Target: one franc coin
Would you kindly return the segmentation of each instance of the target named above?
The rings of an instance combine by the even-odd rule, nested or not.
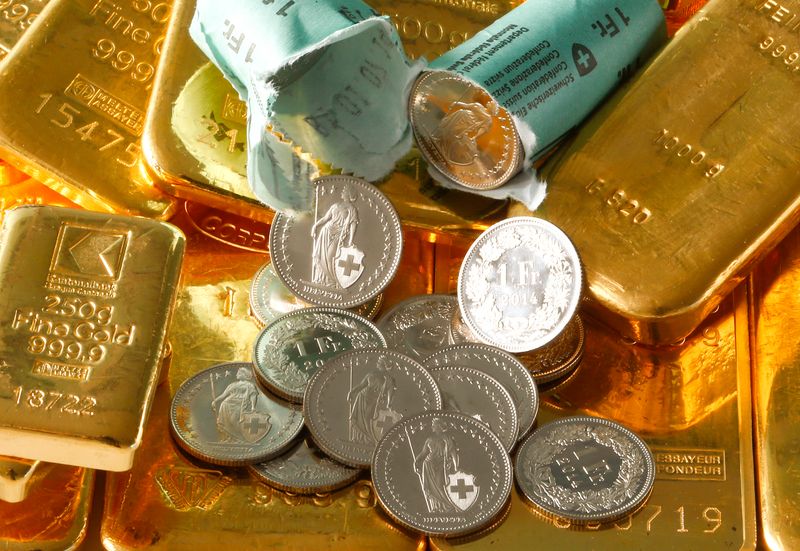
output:
[[[335,459],[353,467],[365,468],[369,466],[377,443],[389,428],[405,417],[426,411],[441,409],[442,404],[439,390],[433,378],[425,368],[408,356],[392,350],[375,349],[371,350],[351,350],[331,360],[311,378],[306,389],[303,406],[306,423],[315,442],[323,451]]]
[[[506,450],[510,453],[518,439],[518,421],[514,403],[509,393],[497,380],[481,371],[467,367],[444,365],[429,369],[440,390],[444,411],[453,411],[466,414],[487,425],[498,437]]]
[[[645,502],[653,487],[655,470],[653,455],[643,440],[624,427],[612,421],[586,416],[575,416],[549,423],[534,431],[521,445],[515,461],[516,480],[523,495],[538,511],[548,517],[568,520],[576,524],[613,522],[635,511]]]
[[[399,265],[402,248],[402,235],[399,217],[388,199],[372,184],[351,176],[328,176],[315,181],[315,206],[312,212],[277,213],[272,224],[269,239],[272,263],[278,277],[295,295],[308,302],[316,305],[342,308],[352,308],[374,299],[391,282]]]
[[[433,294],[412,297],[394,306],[377,321],[377,325],[386,338],[388,347],[397,350],[414,358],[420,360],[448,344],[448,334],[450,321],[454,312],[457,308],[457,299],[455,295]]]
[[[249,299],[251,312],[261,326],[263,327],[281,315],[300,309],[315,306],[294,295],[277,276],[270,261],[258,270],[253,279],[251,286]],[[380,310],[383,300],[383,295],[381,294],[369,301],[350,310],[366,319],[373,319]]]
[[[180,386],[173,399],[170,411],[171,430],[178,444],[188,453],[204,461],[215,464],[229,466],[240,466],[266,460],[280,454],[289,447],[303,428],[303,417],[300,411],[273,398],[259,388],[254,379],[252,365],[248,363],[224,363],[209,368],[191,377]]]
[[[347,350],[386,347],[385,339],[377,327],[364,318],[345,310],[321,307],[314,307],[294,311],[277,318],[265,327],[256,337],[253,354],[255,373],[260,383],[279,396],[297,403],[302,402],[306,386],[312,375],[328,360]]]
[[[515,217],[499,222],[482,233],[469,249],[461,267],[458,280],[458,297],[461,314],[468,327],[481,341],[515,353],[531,351],[547,345],[560,334],[575,314],[581,297],[582,271],[578,254],[569,238],[553,224],[533,217]]]
[[[457,365],[481,371],[498,381],[508,392],[513,400],[517,415],[519,428],[517,440],[521,440],[532,428],[539,408],[539,397],[537,387],[530,373],[515,356],[495,347],[480,343],[464,343],[445,347],[426,357],[422,364],[430,369],[437,366],[448,365]]]
[[[300,494],[310,494],[330,492],[340,488],[356,480],[361,471],[344,465],[329,458],[314,444],[310,436],[300,439],[285,453],[271,460],[249,466],[250,472],[258,479],[272,486],[285,491]]]
[[[475,532],[492,524],[503,511],[510,497],[512,473],[509,456],[496,435],[484,424],[464,414],[440,411],[423,413],[403,420],[387,432],[375,451],[372,464],[372,480],[379,502],[391,517],[404,526],[430,536],[457,537]]]
[[[410,120],[419,149],[431,165],[446,177],[456,183],[472,189],[487,190],[502,186],[520,170],[524,154],[516,127],[509,112],[498,103],[485,89],[455,73],[443,71],[429,71],[422,74],[413,86],[409,102]]]

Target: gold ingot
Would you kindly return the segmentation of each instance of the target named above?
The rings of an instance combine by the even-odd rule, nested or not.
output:
[[[0,501],[0,548],[6,551],[28,551],[34,549],[44,551],[60,551],[78,548],[86,533],[94,485],[94,472],[86,469],[61,465],[42,465],[42,477],[32,489],[28,498],[24,502],[12,504]]]
[[[32,24],[49,1],[47,0],[0,0],[0,61],[8,54],[20,38]]]
[[[17,503],[25,499],[34,481],[39,478],[43,471],[41,462],[10,457],[0,456],[0,501],[4,501],[12,503]]]
[[[756,528],[754,473],[752,450],[750,388],[750,362],[746,288],[740,286],[734,296],[723,301],[719,311],[698,336],[671,350],[645,349],[622,339],[615,333],[594,322],[587,325],[586,355],[572,382],[544,399],[537,420],[538,425],[569,415],[590,414],[614,419],[643,437],[653,451],[656,462],[656,481],[650,498],[639,511],[610,525],[571,526],[568,521],[545,520],[527,506],[516,489],[512,493],[511,511],[506,521],[490,533],[464,541],[430,540],[433,550],[526,549],[533,540],[540,549],[592,549],[596,551],[624,549],[701,549],[705,551],[755,548]]]
[[[800,548],[800,467],[797,462],[800,439],[797,427],[800,416],[800,339],[794,329],[799,321],[800,291],[800,232],[794,230],[785,241],[756,268],[751,278],[752,300],[752,327],[756,351],[753,372],[757,476],[759,483],[761,541],[765,550],[792,550]]]
[[[130,469],[152,401],[183,254],[184,238],[179,230],[163,222],[46,206],[9,210],[0,228],[3,238],[0,248],[0,319],[4,320],[0,333],[0,454],[107,470]]]
[[[209,237],[222,243],[248,251],[264,253],[268,253],[268,240],[270,225],[264,222],[197,203],[188,201],[183,204],[186,215],[194,228]]]
[[[793,116],[800,73],[799,2],[712,0],[697,17],[690,21],[632,83],[614,95],[580,130],[573,142],[559,151],[543,170],[549,193],[537,214],[561,227],[573,240],[584,262],[595,315],[631,338],[649,344],[667,344],[687,336],[746,275],[748,269],[790,230],[800,206],[800,193],[797,185],[800,163],[795,141],[800,132],[800,118]]]
[[[274,213],[254,199],[246,178],[246,107],[233,88],[193,43],[186,30],[194,10],[195,0],[177,0],[174,5],[174,19],[165,43],[164,54],[168,59],[181,59],[180,63],[167,66],[157,74],[154,96],[148,114],[143,141],[144,155],[155,183],[169,194],[263,222],[270,222]],[[377,185],[392,201],[404,223],[426,230],[473,233],[486,228],[501,215],[507,203],[441,187],[434,183],[419,152],[415,149],[399,163],[392,175]],[[498,17],[512,3],[499,2],[491,19]],[[439,7],[437,12],[441,15],[452,10]],[[330,167],[320,166],[322,173],[331,173]],[[484,24],[474,23],[475,30]]]
[[[111,0],[62,0],[49,3],[0,67],[0,155],[9,162],[81,206],[93,210],[166,218],[172,213],[176,203],[154,188],[140,172],[140,144],[146,109],[164,30],[170,11],[170,1],[146,0],[124,3]]]
[[[0,187],[0,220],[2,220],[3,213],[15,207],[30,205],[47,205],[74,208],[79,208],[78,206],[53,190],[34,180],[26,177],[25,179],[6,185]]]
[[[173,351],[168,384],[160,386],[142,446],[131,471],[108,475],[102,530],[103,545],[112,550],[157,549],[201,551],[227,547],[232,549],[319,550],[343,549],[424,550],[425,538],[400,532],[380,511],[372,485],[366,477],[350,486],[336,492],[303,497],[276,490],[250,477],[245,471],[200,465],[181,453],[170,435],[168,424],[171,397],[185,378],[220,361],[250,360],[252,343],[260,328],[249,314],[249,289],[252,276],[266,260],[263,254],[220,248],[217,242],[197,232],[191,233],[184,212],[174,220],[189,232],[182,283],[169,336]],[[408,234],[399,276],[386,292],[392,301],[429,289],[433,246]]]

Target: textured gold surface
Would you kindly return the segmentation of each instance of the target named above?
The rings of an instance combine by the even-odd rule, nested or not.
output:
[[[0,67],[0,156],[83,207],[96,210],[165,218],[174,210],[174,202],[156,190],[140,173],[140,138],[165,22],[169,15],[169,2],[140,1],[129,3],[116,3],[111,0],[61,0],[49,4]]]
[[[794,550],[800,548],[800,434],[797,427],[800,419],[800,335],[796,330],[800,317],[800,231],[794,230],[783,243],[758,266],[751,277],[753,323],[752,328],[756,352],[753,365],[753,392],[755,416],[756,457],[760,504],[761,540],[765,549],[776,550]]]
[[[0,233],[0,319],[4,320],[0,333],[0,454],[110,470],[129,469],[152,400],[183,253],[184,237],[174,226],[145,219],[44,206],[18,208],[6,213]]]
[[[48,2],[48,0],[0,0],[0,61],[4,58],[36,19],[41,11]]]
[[[245,470],[212,467],[190,460],[177,449],[168,430],[168,409],[171,396],[185,378],[219,361],[250,359],[252,344],[259,328],[248,313],[250,278],[267,259],[265,255],[222,248],[207,236],[190,234],[183,278],[170,335],[173,352],[168,384],[160,386],[149,425],[132,471],[108,475],[102,537],[108,549],[188,549],[194,551],[218,549],[289,549],[293,550],[360,549],[421,549],[425,539],[400,532],[379,512],[372,486],[366,478],[340,491],[304,498],[274,490],[250,477]],[[406,295],[425,291],[431,284],[425,276],[431,272],[432,246],[407,234],[401,273],[386,293],[393,304]],[[175,222],[188,227],[182,215]]]
[[[90,470],[60,465],[43,465],[43,478],[36,483],[29,496],[24,502],[11,504],[0,501],[0,549],[7,551],[61,551],[75,549],[82,541],[86,532],[94,483],[94,472]]]
[[[595,304],[594,313],[625,334],[643,343],[669,343],[688,335],[742,279],[751,265],[793,226],[800,201],[797,184],[800,164],[795,141],[800,132],[800,118],[794,116],[800,66],[798,35],[788,26],[789,18],[800,13],[800,0],[779,3],[744,0],[713,0],[691,20],[630,85],[619,92],[586,123],[572,143],[561,150],[542,172],[549,183],[548,194],[538,214],[559,226],[573,239],[586,267],[588,285]]]
[[[739,287],[735,296],[724,300],[718,313],[704,325],[701,334],[678,347],[660,351],[632,345],[595,323],[587,323],[586,356],[574,380],[557,393],[546,396],[537,421],[539,425],[562,416],[587,413],[615,419],[643,437],[656,455],[656,482],[651,497],[639,512],[609,526],[590,526],[581,530],[564,523],[543,520],[524,504],[515,489],[509,518],[493,532],[473,541],[460,543],[431,540],[433,549],[524,549],[535,543],[535,548],[612,550],[621,549],[754,549],[756,528],[752,455],[748,327],[746,293]]]

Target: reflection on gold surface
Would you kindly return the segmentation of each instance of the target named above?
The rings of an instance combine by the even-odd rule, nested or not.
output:
[[[753,383],[757,459],[762,537],[765,548],[773,550],[792,550],[800,548],[800,436],[798,429],[800,418],[800,337],[797,331],[800,314],[800,233],[796,230],[760,264],[751,277],[753,301],[752,315],[756,355],[753,367]]]
[[[175,4],[175,20],[165,44],[165,57],[182,61],[168,66],[157,75],[154,95],[144,136],[144,154],[156,183],[170,194],[267,223],[274,214],[254,199],[246,180],[246,109],[235,91],[218,70],[207,61],[185,31],[194,9],[194,0],[177,0]],[[467,232],[488,227],[493,222],[484,218],[501,216],[507,203],[440,187],[434,183],[419,152],[415,149],[399,163],[394,173],[378,184],[397,209],[405,225],[437,231]],[[512,2],[495,2],[490,12],[466,16],[474,32],[509,9]],[[452,14],[457,25],[462,17],[457,7],[430,6],[438,16]],[[330,167],[322,167],[323,172],[331,172]],[[429,25],[428,34],[432,36],[433,28]]]
[[[17,183],[29,178],[24,173],[16,169],[1,159],[0,160],[0,187],[1,187]]]
[[[669,36],[671,36],[691,17],[709,1],[707,0],[661,0],[666,16]]]
[[[5,185],[0,185],[0,222],[6,211],[16,207],[28,205],[48,205],[75,208],[79,207],[61,195],[44,185],[26,176],[21,179],[13,178],[13,183],[9,183]]]
[[[24,459],[4,456],[0,456],[0,501],[5,501],[13,503],[17,503],[24,500],[32,486],[43,474],[42,463],[38,461]]]
[[[303,498],[275,490],[254,480],[243,470],[213,467],[190,460],[178,450],[168,431],[168,409],[171,396],[188,376],[223,360],[249,360],[258,327],[248,313],[250,279],[265,261],[265,255],[220,247],[215,241],[197,232],[189,235],[183,278],[169,339],[173,350],[168,385],[161,385],[133,470],[108,476],[102,535],[106,547],[116,549],[186,549],[194,551],[209,549],[347,549],[422,549],[425,539],[401,532],[379,512],[372,486],[366,479],[334,493]],[[407,234],[400,274],[385,294],[393,303],[411,294],[425,291],[430,285],[432,245]],[[182,214],[175,221],[185,228],[191,227]]]
[[[140,173],[140,137],[165,23],[169,18],[170,2],[135,2],[120,4],[109,1],[63,0],[49,3],[0,68],[0,156],[83,207],[96,210],[165,218],[171,214],[175,204],[152,187]]]
[[[77,547],[85,535],[89,514],[95,472],[86,469],[49,464],[43,466],[42,478],[33,488],[27,500],[13,504],[0,501],[0,548],[9,551],[25,550],[60,551]]]
[[[800,205],[798,181],[800,158],[796,153],[796,136],[800,135],[800,118],[786,115],[794,112],[800,64],[795,33],[774,19],[779,3],[738,0],[711,0],[700,17],[692,19],[630,85],[617,92],[580,130],[572,143],[560,150],[544,168],[542,176],[549,181],[548,195],[537,214],[560,226],[575,243],[585,267],[595,315],[624,334],[644,343],[667,344],[688,335],[744,277],[748,268],[789,230]]]
[[[45,206],[25,206],[5,213],[0,244],[0,318],[4,321],[0,336],[0,454],[110,470],[129,469],[154,394],[163,344],[183,255],[183,237],[177,229],[165,223],[144,219]]]
[[[578,530],[566,523],[541,520],[514,491],[508,520],[486,537],[463,544],[431,539],[433,549],[489,550],[526,548],[536,541],[535,548],[612,550],[623,549],[753,549],[755,545],[755,517],[752,455],[748,335],[746,292],[740,287],[735,296],[725,300],[718,315],[707,325],[709,341],[693,341],[673,350],[640,350],[594,324],[587,324],[586,357],[574,380],[554,395],[546,396],[537,420],[538,425],[563,416],[587,413],[611,418],[636,431],[652,448],[656,461],[656,481],[652,495],[640,511],[609,526],[589,526]]]

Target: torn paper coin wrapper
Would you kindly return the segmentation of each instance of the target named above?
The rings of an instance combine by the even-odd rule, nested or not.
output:
[[[306,210],[312,208],[312,180],[319,162],[374,182],[386,175],[411,147],[413,131],[409,116],[409,99],[425,62],[410,62],[390,21],[359,0],[331,0],[264,3],[260,0],[239,0],[235,3],[199,0],[190,35],[231,82],[248,106],[248,178],[256,196],[275,210]],[[548,150],[595,108],[600,101],[666,38],[664,15],[656,0],[618,0],[610,1],[548,0],[523,3],[480,33],[433,62],[429,69],[450,72],[489,93],[481,100],[433,101],[433,108],[441,110],[435,127],[413,129],[416,133],[433,135],[428,149],[420,144],[435,179],[445,185],[495,198],[513,197],[534,209],[544,196],[544,186],[529,169],[531,162]],[[459,174],[488,172],[489,185],[467,187],[442,161],[452,161]],[[492,164],[499,158],[505,163],[500,170]],[[498,120],[495,132],[488,117]],[[492,146],[491,142],[505,139],[507,143]]]

